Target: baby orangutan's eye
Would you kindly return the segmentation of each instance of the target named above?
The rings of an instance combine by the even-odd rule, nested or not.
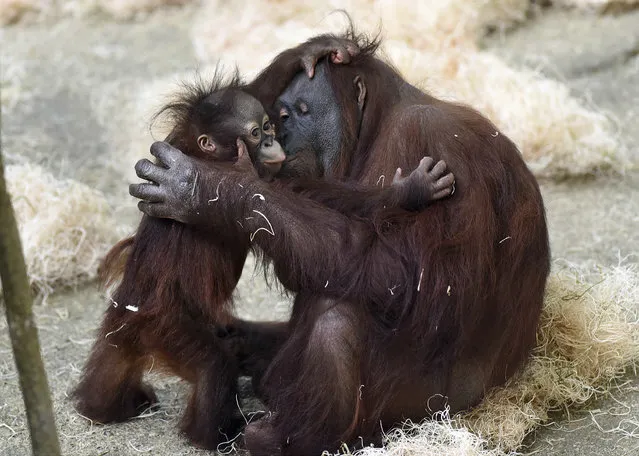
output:
[[[267,132],[271,129],[271,125],[269,121],[266,121],[264,124],[263,129],[266,133]]]
[[[259,137],[260,133],[260,129],[257,127],[256,127],[251,130],[251,135],[256,138]]]

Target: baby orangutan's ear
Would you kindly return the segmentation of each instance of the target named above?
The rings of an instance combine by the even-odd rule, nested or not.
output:
[[[200,149],[203,152],[211,154],[214,154],[217,148],[217,146],[210,135],[203,134],[198,137],[197,142]]]

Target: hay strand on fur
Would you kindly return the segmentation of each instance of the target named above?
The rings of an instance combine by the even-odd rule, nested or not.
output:
[[[639,325],[637,317],[637,304],[639,300],[639,273],[635,266],[615,267],[590,276],[586,279],[583,271],[564,269],[552,273],[548,285],[538,336],[538,343],[529,362],[520,374],[506,385],[490,392],[478,407],[467,413],[451,417],[445,412],[439,415],[437,420],[426,420],[419,424],[409,423],[385,433],[385,448],[366,448],[353,454],[360,456],[432,456],[449,455],[472,456],[499,456],[513,453],[520,448],[525,437],[537,426],[547,421],[549,412],[584,405],[595,396],[605,394],[621,387],[614,382],[635,366],[639,360]]]
[[[461,423],[501,448],[517,449],[527,434],[539,424],[548,420],[548,412],[584,404],[594,396],[608,392],[614,386],[613,382],[639,361],[639,327],[636,310],[639,302],[639,274],[634,267],[616,267],[587,279],[578,271],[563,270],[552,274],[549,281],[538,336],[538,342],[531,359],[519,377],[513,380],[505,387],[496,389],[489,394],[478,408],[459,418]]]

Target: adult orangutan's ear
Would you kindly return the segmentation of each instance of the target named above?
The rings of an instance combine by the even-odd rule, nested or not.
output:
[[[206,134],[201,134],[197,140],[198,146],[202,152],[213,154],[216,151],[217,147],[211,136]]]
[[[357,96],[358,106],[360,110],[360,112],[363,108],[365,103],[366,93],[366,88],[364,83],[359,75],[354,78],[353,82],[356,87],[357,91]]]

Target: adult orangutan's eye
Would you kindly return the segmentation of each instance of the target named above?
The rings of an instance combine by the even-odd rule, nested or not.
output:
[[[287,120],[289,117],[289,115],[285,108],[281,108],[280,111],[279,116],[280,114],[280,119],[283,121]]]
[[[307,104],[303,102],[302,101],[299,105],[299,109],[302,114],[307,114],[309,110]]]

